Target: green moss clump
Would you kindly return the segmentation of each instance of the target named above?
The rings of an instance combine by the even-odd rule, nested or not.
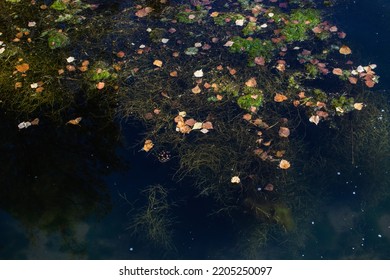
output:
[[[195,11],[191,11],[187,12],[188,11],[182,11],[178,13],[177,12],[176,19],[177,21],[181,23],[185,23],[189,24],[194,23],[203,18],[207,15],[208,12],[205,10],[200,9],[200,10]]]
[[[88,80],[93,81],[93,82],[107,80],[111,78],[113,78],[113,74],[111,74],[108,64],[104,62],[100,61],[99,61],[95,63],[95,64],[87,73]]]
[[[50,6],[53,10],[54,9],[58,11],[62,11],[66,9],[67,9],[67,5],[61,0],[57,0]]]
[[[241,108],[248,111],[252,111],[253,107],[257,109],[262,105],[263,101],[263,95],[262,91],[258,89],[245,86],[243,90],[244,94],[237,99],[237,103],[240,107]]]
[[[245,36],[253,35],[255,32],[259,30],[259,28],[255,22],[249,22],[243,29],[242,31]]]
[[[305,67],[306,73],[306,77],[310,79],[314,79],[318,76],[319,72],[318,68],[315,65],[311,64],[306,64]]]
[[[237,20],[244,20],[245,18],[243,15],[235,13],[220,13],[219,15],[213,18],[215,24],[221,26],[228,24],[227,19],[231,20],[228,22],[233,22],[233,23]]]
[[[56,30],[50,30],[43,33],[42,36],[48,35],[48,45],[50,49],[53,49],[62,48],[66,46],[70,43],[70,41],[68,37],[64,32],[60,32]]]
[[[249,63],[251,66],[255,64],[253,61],[255,57],[271,58],[273,53],[276,48],[272,42],[268,40],[261,40],[257,38],[252,40],[248,40],[241,37],[237,36],[232,38],[233,44],[230,48],[231,53],[247,53],[249,57]]]
[[[332,107],[334,107],[336,114],[341,115],[350,112],[354,110],[354,98],[352,97],[349,98],[343,95],[338,98],[333,98],[331,102]]]
[[[160,43],[164,36],[166,31],[162,28],[155,28],[149,33],[149,37],[152,42],[156,43]]]
[[[290,17],[288,22],[286,24],[282,29],[281,34],[285,36],[287,42],[303,41],[308,39],[308,31],[315,27],[321,22],[321,18],[320,14],[317,10],[311,9],[298,9],[293,12]]]

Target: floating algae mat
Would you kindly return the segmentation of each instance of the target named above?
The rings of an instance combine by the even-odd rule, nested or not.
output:
[[[339,185],[340,176],[358,177],[365,190],[355,202],[343,201],[354,217],[350,226],[358,229],[369,217],[353,210],[358,207],[369,213],[388,199],[389,135],[389,110],[386,97],[375,90],[379,81],[376,63],[363,64],[349,44],[346,32],[329,18],[332,1],[260,1],[252,0],[131,1],[32,0],[0,1],[0,110],[6,135],[2,135],[1,208],[30,232],[29,244],[41,234],[58,235],[64,255],[55,255],[51,258],[109,258],[113,255],[94,255],[88,243],[92,235],[80,235],[80,227],[92,219],[118,219],[115,201],[121,203],[121,237],[134,245],[119,258],[302,258],[306,247],[317,242],[316,231],[329,235],[323,248],[331,248],[343,239],[354,240],[360,234],[339,230],[344,228],[335,222],[334,211],[327,211],[337,195],[349,191],[349,186]],[[127,163],[129,156],[131,165],[142,165],[143,182],[126,181],[119,192],[110,186],[110,178],[132,172]],[[189,253],[188,232],[197,227],[203,253]],[[366,258],[375,247],[366,246],[364,250],[345,253],[340,258]],[[375,256],[387,258],[388,239]],[[5,258],[25,258],[30,256],[5,254]],[[313,254],[308,258],[319,258],[321,253]],[[214,242],[222,236],[226,243]],[[322,221],[323,229],[313,221]]]

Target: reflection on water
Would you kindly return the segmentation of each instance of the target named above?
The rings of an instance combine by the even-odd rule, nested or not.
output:
[[[81,125],[59,125],[43,117],[37,128],[21,130],[17,129],[18,117],[1,111],[0,130],[0,259],[135,259],[182,258],[188,259],[227,258],[264,258],[291,259],[390,258],[388,251],[390,244],[390,205],[388,199],[388,160],[379,148],[386,141],[387,133],[378,138],[376,133],[385,131],[379,118],[388,119],[388,111],[381,112],[380,102],[370,109],[376,119],[364,114],[334,121],[343,125],[341,130],[310,129],[302,125],[296,129],[304,133],[308,152],[301,160],[313,160],[313,165],[324,171],[315,176],[301,172],[294,182],[296,186],[305,185],[308,191],[299,203],[302,207],[291,212],[286,204],[272,202],[261,204],[263,197],[257,196],[252,200],[237,197],[237,208],[227,205],[217,205],[213,199],[202,197],[193,187],[195,178],[185,178],[177,183],[178,156],[165,150],[154,155],[140,152],[142,127],[139,123],[107,122],[96,104],[84,104],[74,110],[84,116]],[[353,50],[381,64],[381,88],[386,89],[390,84],[385,70],[389,60],[386,45],[388,39],[385,9],[390,9],[385,1],[374,3],[339,1],[334,19],[346,28]],[[114,14],[132,5],[132,1],[101,1],[100,12]],[[372,10],[364,22],[376,24],[364,26],[357,13],[368,5]],[[372,123],[364,136],[358,124],[362,120]],[[160,1],[146,1],[158,11]],[[130,42],[116,38],[115,44],[126,46]],[[301,220],[294,221],[292,217],[301,209],[308,212],[298,214]],[[153,238],[167,243],[160,246],[152,242]],[[132,77],[128,78],[126,86],[132,87]],[[169,152],[170,161],[160,160]],[[376,30],[375,40],[371,40],[372,30]],[[91,52],[100,53],[100,49],[95,46]],[[310,203],[318,208],[312,209],[306,208]],[[80,52],[86,51],[86,46],[80,46]],[[131,234],[134,227],[140,232]],[[356,137],[365,138],[355,143]],[[343,149],[333,146],[338,142]],[[316,169],[302,164],[308,170]],[[136,227],[133,222],[142,220]],[[360,165],[351,165],[355,160]]]

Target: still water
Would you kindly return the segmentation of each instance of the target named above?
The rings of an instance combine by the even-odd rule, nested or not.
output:
[[[192,179],[188,178],[178,182],[175,177],[178,161],[176,157],[165,163],[140,151],[139,143],[143,141],[143,127],[141,123],[119,120],[114,123],[96,123],[92,126],[81,126],[82,133],[62,127],[53,127],[47,124],[25,133],[15,130],[14,121],[4,114],[0,127],[1,162],[0,221],[0,258],[5,259],[159,259],[163,258],[182,259],[234,259],[243,257],[240,245],[247,239],[229,215],[215,215],[215,202],[210,198],[198,195],[197,190],[191,187]],[[329,191],[313,214],[305,215],[306,220],[300,222],[308,228],[308,237],[300,239],[299,249],[292,252],[288,249],[289,238],[288,234],[282,238],[270,235],[268,243],[257,256],[261,258],[286,259],[390,259],[390,201],[388,197],[376,203],[364,199],[366,182],[383,179],[371,178],[372,173],[366,172],[365,166],[350,165],[346,170],[335,164],[326,168],[324,177],[330,186]],[[387,94],[390,84],[390,56],[388,50],[390,43],[390,4],[386,0],[370,1],[345,1],[336,1],[328,18],[346,31],[348,43],[363,65],[376,62],[379,67],[380,84],[373,90]],[[138,209],[144,205],[147,198],[141,192],[148,186],[158,184],[166,187],[171,193],[168,199],[172,216],[170,221],[174,248],[159,247],[151,242],[131,233],[131,222]],[[132,1],[118,1],[114,5],[105,0],[99,9],[112,9],[114,13],[132,5]],[[307,137],[312,140],[328,134],[307,130]],[[88,113],[88,105],[84,105],[78,109]],[[332,161],[337,162],[337,154]]]

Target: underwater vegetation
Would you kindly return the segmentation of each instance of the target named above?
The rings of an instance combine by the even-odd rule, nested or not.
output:
[[[305,226],[322,204],[323,195],[331,192],[326,183],[320,182],[327,164],[337,161],[334,155],[344,158],[353,165],[369,165],[372,160],[385,167],[390,149],[386,141],[389,121],[381,110],[388,110],[384,102],[378,102],[381,96],[370,91],[379,81],[375,64],[359,65],[341,28],[332,24],[322,11],[327,8],[312,1],[190,1],[184,5],[178,1],[132,1],[117,11],[111,11],[77,0],[55,0],[49,5],[41,1],[8,1],[0,3],[0,33],[0,101],[0,110],[16,117],[12,126],[16,132],[40,130],[43,120],[53,125],[79,130],[101,123],[108,127],[121,118],[126,126],[134,120],[143,127],[143,141],[135,148],[164,164],[168,160],[173,167],[172,179],[195,190],[198,195],[212,198],[217,214],[232,217],[233,227],[238,231],[235,249],[239,248],[241,257],[252,258],[265,257],[264,249],[269,242],[283,245],[290,255],[295,257],[310,237],[310,230]],[[171,196],[175,191],[157,184],[141,190],[145,198],[131,214],[129,229],[134,235],[168,251],[176,249],[171,211]],[[385,174],[376,175],[374,166],[366,171],[373,180],[367,187],[366,200],[379,200],[386,191]],[[327,135],[319,138],[308,136],[312,134]],[[382,154],[375,150],[380,145]]]

